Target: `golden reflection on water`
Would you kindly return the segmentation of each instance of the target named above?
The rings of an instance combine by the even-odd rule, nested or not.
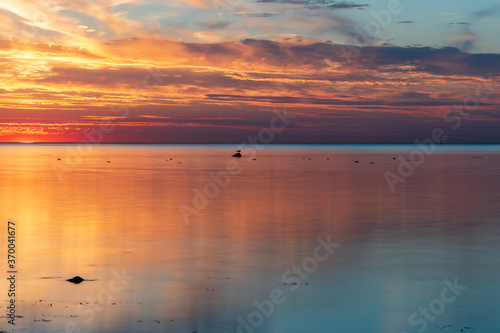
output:
[[[105,145],[94,147],[71,167],[66,167],[71,146],[1,146],[0,220],[15,220],[17,228],[19,295],[18,324],[29,332],[63,332],[66,324],[73,321],[83,332],[179,331],[220,332],[237,330],[237,316],[244,316],[254,310],[252,301],[265,299],[274,288],[290,289],[282,281],[282,273],[309,256],[317,244],[316,238],[329,236],[342,245],[339,252],[319,267],[299,290],[288,294],[289,299],[262,327],[298,331],[302,324],[292,324],[298,315],[317,330],[338,326],[364,329],[352,318],[365,313],[370,326],[404,330],[409,315],[429,290],[416,288],[415,280],[427,279],[436,283],[459,274],[466,276],[471,268],[490,274],[489,269],[478,261],[499,239],[487,229],[498,214],[499,156],[495,150],[486,151],[483,159],[472,159],[470,151],[436,153],[392,194],[383,176],[386,170],[397,171],[397,163],[392,158],[402,152],[385,148],[379,151],[325,147],[271,147],[259,153],[256,160],[238,159],[241,173],[230,178],[228,184],[186,223],[179,209],[180,204],[193,205],[194,189],[202,190],[213,180],[208,173],[224,170],[235,148],[226,146],[121,146]],[[109,284],[121,270],[134,277],[119,293],[114,293],[96,308],[92,300],[108,294]],[[75,285],[64,280],[76,275],[92,280]],[[364,296],[353,296],[357,289],[364,290]]]

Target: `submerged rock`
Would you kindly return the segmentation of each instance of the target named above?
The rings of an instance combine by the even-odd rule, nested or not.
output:
[[[67,281],[77,284],[81,283],[81,282],[85,280],[83,278],[79,276],[76,276],[72,278],[67,280]]]

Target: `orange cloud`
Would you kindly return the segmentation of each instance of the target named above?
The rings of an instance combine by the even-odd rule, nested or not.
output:
[[[81,135],[79,128],[98,126],[98,121],[111,121],[122,129],[112,136],[118,141],[123,130],[130,134],[145,128],[185,130],[195,128],[201,133],[209,129],[221,129],[228,132],[257,127],[251,107],[267,114],[275,107],[288,106],[303,117],[302,130],[315,125],[332,129],[333,123],[322,124],[325,119],[347,119],[354,124],[356,119],[374,119],[374,124],[389,116],[395,119],[404,116],[421,121],[440,118],[436,112],[461,101],[474,91],[484,72],[484,64],[500,63],[499,56],[468,54],[455,49],[365,47],[347,61],[343,56],[341,45],[330,43],[277,42],[262,40],[248,40],[217,43],[186,43],[146,38],[132,38],[107,41],[98,41],[78,47],[72,44],[60,43],[34,43],[15,41],[0,41],[0,81],[0,108],[5,115],[17,121],[7,121],[3,137],[14,137],[15,133],[34,136]],[[500,102],[498,95],[491,95],[487,103],[481,105],[482,110],[493,108]],[[127,121],[119,118],[112,110],[123,107],[130,111]],[[231,118],[237,110],[244,110],[241,117]],[[40,123],[35,132],[28,132],[36,122]],[[484,119],[492,117],[486,113],[481,115]],[[491,70],[498,70],[499,66],[492,66]]]

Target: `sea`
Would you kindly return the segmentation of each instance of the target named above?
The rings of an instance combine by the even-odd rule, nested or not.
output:
[[[0,203],[2,275],[0,303],[0,332],[62,332],[297,333],[325,333],[500,332],[500,145],[263,145],[254,147],[233,145],[129,144],[1,144],[0,149]],[[66,281],[76,276],[83,278],[81,283]],[[231,157],[241,148],[242,157]]]

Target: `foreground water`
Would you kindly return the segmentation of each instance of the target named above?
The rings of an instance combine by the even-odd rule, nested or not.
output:
[[[418,155],[409,155],[416,147],[383,145],[367,146],[269,146],[255,153],[246,150],[242,159],[230,158],[237,146],[107,145],[81,147],[66,145],[1,145],[0,150],[0,218],[7,232],[7,220],[16,222],[16,326],[8,324],[8,280],[3,281],[0,330],[12,332],[196,332],[201,333],[248,332],[385,332],[498,332],[500,300],[500,146],[438,146],[411,172],[400,165]],[[76,275],[89,280],[76,285],[64,280]],[[400,178],[390,186],[386,180],[387,171]],[[3,233],[2,246],[7,256],[7,233]],[[6,263],[2,266],[8,278]]]

